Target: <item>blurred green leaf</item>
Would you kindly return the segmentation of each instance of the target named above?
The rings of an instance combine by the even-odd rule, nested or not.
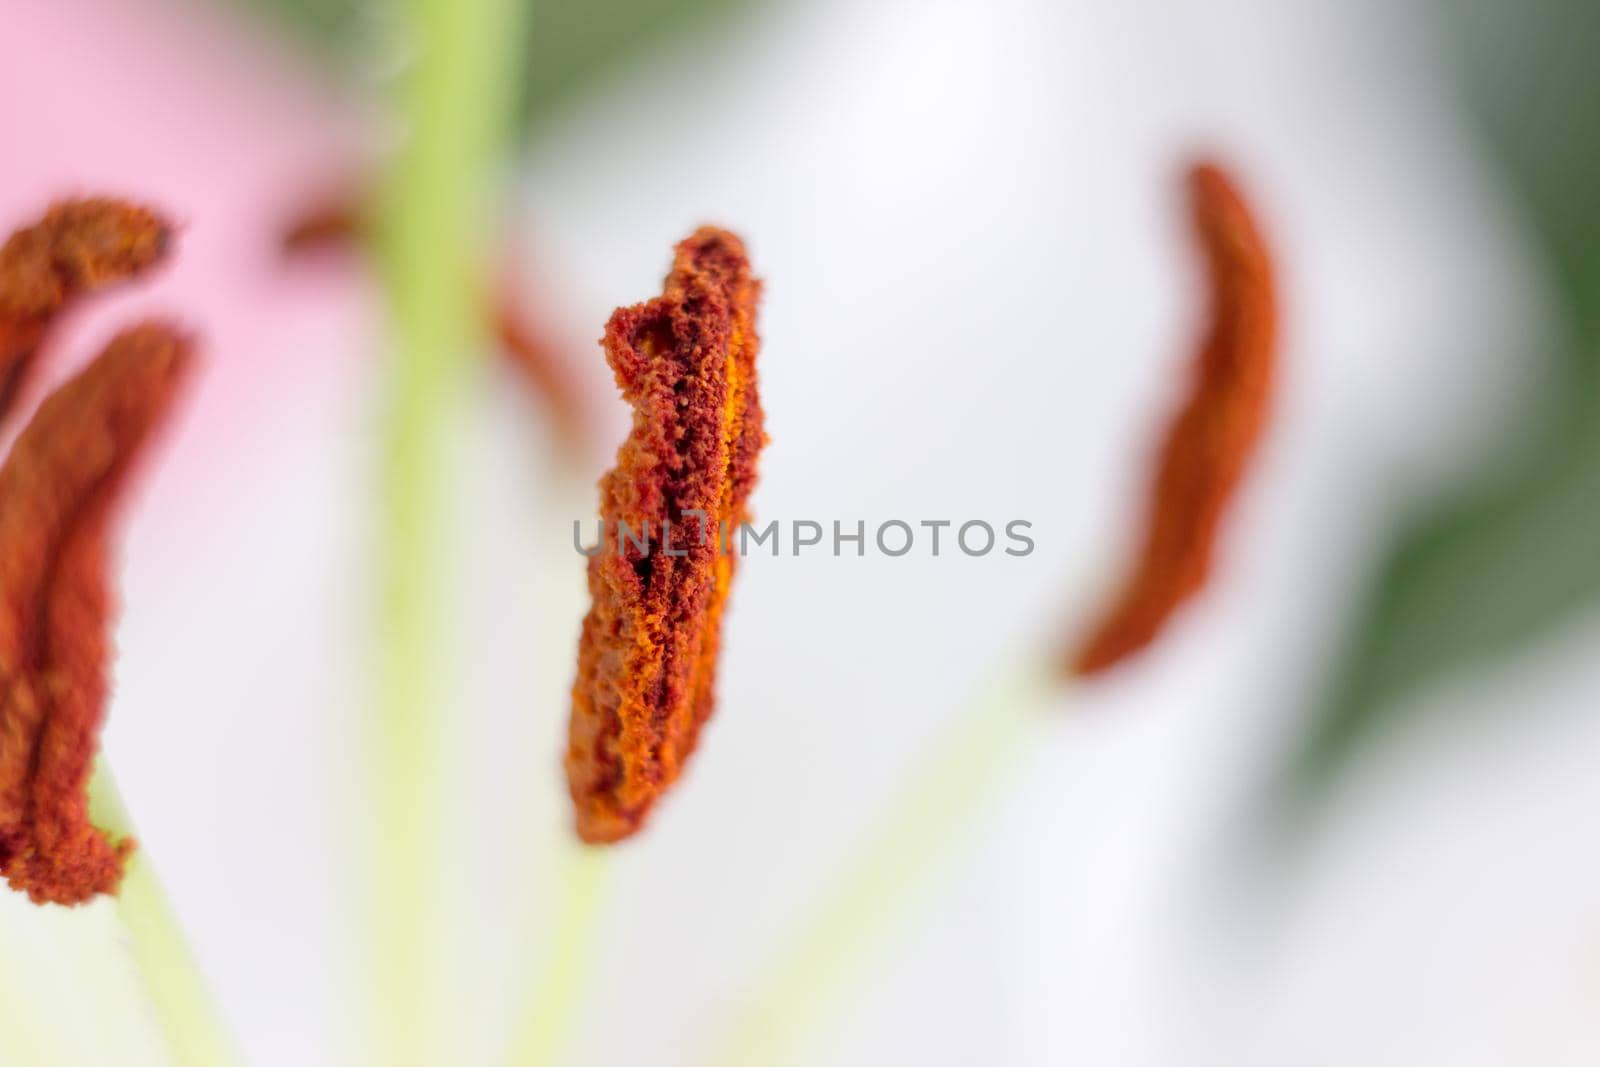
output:
[[[644,51],[683,35],[704,31],[729,16],[758,4],[762,0],[530,0],[529,28],[519,93],[520,128],[526,133],[589,86],[620,69]],[[372,38],[388,21],[386,8],[397,0],[233,0],[267,11],[300,32],[309,45],[332,64],[359,64],[363,55],[375,45]]]
[[[525,129],[559,108],[586,86],[626,65],[635,55],[680,35],[703,31],[743,9],[754,7],[761,0],[585,0],[581,2],[554,3],[534,0],[521,109]]]
[[[1600,596],[1600,203],[1600,6],[1594,0],[1470,0],[1436,5],[1444,37],[1454,49],[1468,107],[1542,251],[1562,322],[1554,341],[1528,340],[1532,370],[1549,383],[1524,425],[1514,427],[1501,455],[1490,459],[1475,479],[1428,507],[1398,531],[1380,566],[1345,652],[1290,771],[1289,786],[1301,806],[1321,796],[1355,754],[1391,727],[1405,696],[1429,678],[1519,648]]]

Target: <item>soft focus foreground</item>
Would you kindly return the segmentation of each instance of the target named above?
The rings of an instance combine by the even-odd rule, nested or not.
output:
[[[965,695],[1015,652],[1082,622],[1116,579],[1203,297],[1174,180],[1195,149],[1224,155],[1245,179],[1282,263],[1284,370],[1273,430],[1232,517],[1209,586],[1143,660],[1062,702],[925,891],[907,898],[795,1062],[843,1064],[1287,1062],[1589,1063],[1600,1049],[1600,867],[1583,847],[1595,805],[1599,618],[1585,608],[1506,657],[1484,646],[1387,703],[1398,726],[1364,749],[1286,849],[1263,849],[1266,804],[1356,626],[1397,518],[1516,438],[1563,317],[1527,204],[1489,156],[1435,11],[1375,4],[1223,2],[1189,14],[1156,4],[838,3],[756,5],[627,55],[544,111],[514,175],[531,279],[575,370],[609,414],[600,441],[626,433],[594,340],[613,307],[656,290],[670,243],[708,219],[737,228],[767,284],[761,389],[772,435],[754,505],[763,517],[821,521],[1028,518],[1039,546],[1031,557],[751,555],[729,603],[716,717],[681,785],[613,863],[584,992],[573,994],[569,1062],[695,1064]],[[149,288],[100,300],[54,338],[28,405],[135,312],[177,312],[211,353],[127,537],[108,750],[150,854],[254,1063],[341,1064],[364,994],[354,932],[372,905],[348,855],[370,819],[359,789],[385,329],[372,281],[353,257],[284,269],[280,227],[308,195],[359,170],[395,136],[378,105],[388,60],[380,53],[337,93],[306,51],[238,8],[184,0],[6,1],[1,210],[9,229],[66,193],[103,190],[150,200],[181,221],[184,255]],[[476,369],[446,496],[458,583],[434,636],[456,668],[445,705],[449,851],[416,861],[445,871],[450,911],[432,1010],[454,1023],[454,1063],[494,1063],[527,1006],[519,994],[548,953],[570,816],[559,766],[584,580],[570,522],[591,519],[602,453],[569,474],[509,367]],[[162,1052],[103,907],[41,910],[0,895],[0,1002],[41,1051],[0,1048],[0,1064],[161,1064]]]

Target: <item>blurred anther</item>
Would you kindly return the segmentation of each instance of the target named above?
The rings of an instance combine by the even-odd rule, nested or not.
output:
[[[1133,571],[1086,641],[1070,656],[1070,670],[1080,676],[1104,671],[1144,648],[1156,638],[1176,609],[1205,585],[1219,529],[1241,478],[1257,448],[1270,406],[1276,354],[1276,302],[1271,258],[1250,210],[1228,175],[1215,164],[1203,163],[1190,170],[1189,183],[1194,227],[1204,257],[1210,292],[1210,322],[1199,351],[1191,393],[1169,428],[1157,463],[1144,538]]]
[[[13,233],[0,250],[0,419],[10,412],[48,326],[74,297],[139,275],[162,259],[170,242],[171,227],[150,209],[119,200],[98,198],[64,201],[53,206],[41,221]]]
[[[365,224],[360,214],[355,200],[345,197],[335,197],[310,207],[294,219],[283,234],[282,247],[284,253],[291,256],[327,247],[338,248],[348,247],[361,239]]]
[[[553,425],[556,443],[573,455],[582,455],[588,442],[583,393],[559,353],[558,346],[539,329],[537,318],[529,312],[523,289],[516,281],[515,272],[508,266],[494,278],[493,303],[489,311],[495,339],[501,351],[533,394],[546,406]],[[331,196],[308,207],[287,226],[282,237],[283,252],[291,256],[328,248],[341,249],[359,246],[368,227],[359,195]]]

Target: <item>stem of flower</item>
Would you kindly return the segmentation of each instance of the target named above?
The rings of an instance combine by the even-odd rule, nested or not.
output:
[[[57,1036],[25,1001],[25,984],[30,978],[19,969],[8,967],[5,974],[0,974],[0,1024],[6,1036],[7,1055],[15,1057],[20,1063],[46,1065],[57,1063],[59,1054],[51,1039]],[[0,950],[9,950],[9,944],[0,943]]]
[[[527,879],[549,879],[553,888],[534,897],[537,908],[528,921],[529,957],[538,962],[526,972],[527,984],[516,1000],[519,1012],[505,1062],[512,1067],[551,1067],[565,1059],[586,998],[614,860],[608,849],[583,845],[574,839],[564,781],[560,789],[541,789],[527,800],[542,804],[559,797],[559,808],[534,811],[539,830],[531,838]],[[572,649],[576,621],[582,618],[588,599],[584,561],[570,546],[568,528],[551,526],[534,546],[535,583],[540,612],[532,662],[542,703],[555,711],[541,727],[548,730],[552,750],[540,756],[558,772],[566,739]],[[562,468],[552,472],[548,489],[542,495],[548,514],[581,515],[593,508],[593,478]],[[552,659],[544,659],[545,649],[559,649]]]
[[[143,978],[176,1064],[182,1067],[227,1067],[243,1063],[204,976],[188,946],[176,918],[155,875],[145,849],[139,848],[130,856],[116,901],[118,914],[128,933],[128,946]],[[113,837],[136,836],[106,762],[102,758],[96,765],[90,788],[91,820]]]
[[[567,1050],[594,958],[593,946],[599,930],[610,858],[603,849],[568,842],[563,847],[560,906],[553,941],[545,967],[533,986],[524,1026],[513,1047],[511,1062],[515,1067],[551,1067],[560,1062]]]
[[[873,949],[877,936],[942,861],[948,859],[964,837],[959,831],[970,824],[1022,750],[1034,715],[1061,686],[1059,668],[1031,664],[1002,676],[954,719],[861,848],[840,879],[790,935],[709,1060],[718,1067],[771,1067],[781,1062],[858,971],[856,960]]]
[[[447,844],[438,801],[442,776],[441,711],[448,702],[449,571],[449,455],[461,417],[463,393],[489,324],[483,321],[480,264],[485,261],[497,150],[508,114],[523,4],[515,0],[411,0],[405,27],[415,59],[397,85],[397,103],[407,137],[383,188],[374,236],[390,298],[397,353],[390,370],[382,491],[381,604],[378,620],[377,711],[371,748],[372,886],[366,907],[371,941],[372,1063],[378,1067],[420,1067],[436,1060],[433,984],[442,851]]]

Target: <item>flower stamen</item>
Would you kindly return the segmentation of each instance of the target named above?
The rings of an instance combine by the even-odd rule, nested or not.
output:
[[[1189,176],[1194,226],[1205,260],[1210,288],[1210,323],[1199,352],[1193,390],[1170,427],[1158,459],[1146,533],[1133,573],[1090,635],[1069,660],[1072,673],[1082,676],[1100,673],[1144,648],[1156,638],[1175,610],[1205,585],[1222,519],[1262,435],[1270,403],[1276,357],[1276,297],[1271,258],[1248,205],[1224,170],[1211,163],[1193,167]]]
[[[144,273],[163,258],[171,242],[171,226],[150,209],[116,199],[92,198],[64,201],[53,206],[39,222],[15,232],[0,249],[0,418],[11,408],[48,326],[73,298]]]
[[[117,888],[132,841],[112,841],[89,822],[86,790],[107,700],[108,623],[115,611],[108,585],[108,541],[114,508],[141,448],[164,417],[191,358],[190,342],[170,327],[150,323],[121,332],[93,363],[49,397],[26,426],[0,469],[0,873],[37,902],[74,904]]]
[[[603,527],[660,530],[666,524],[689,533],[681,556],[632,546],[590,557],[588,578],[593,604],[583,624],[565,764],[580,837],[589,842],[614,842],[638,831],[658,797],[674,783],[712,712],[722,617],[735,568],[735,554],[718,552],[716,532],[724,521],[732,528],[748,519],[747,504],[765,437],[755,367],[759,343],[754,323],[761,284],[751,276],[742,242],[725,231],[705,227],[680,244],[661,298],[614,312],[602,342],[625,399],[635,408],[632,431],[617,453],[617,464],[600,482]]]

